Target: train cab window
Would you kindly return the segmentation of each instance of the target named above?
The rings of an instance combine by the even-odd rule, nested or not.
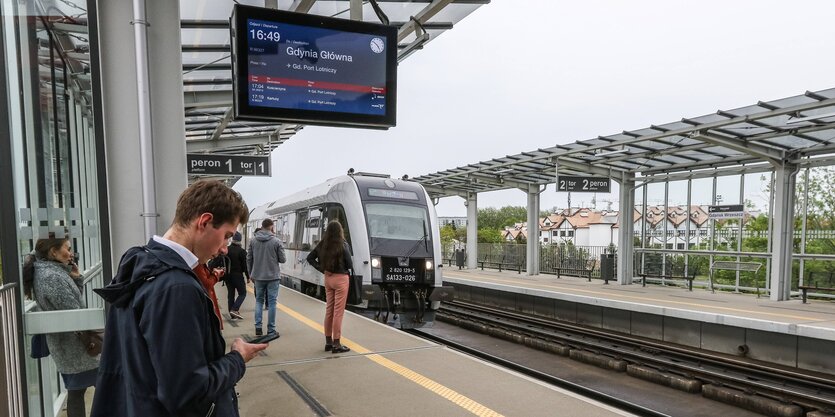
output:
[[[351,245],[350,230],[348,226],[346,214],[344,209],[341,205],[335,204],[330,204],[325,207],[322,218],[322,230],[324,230],[331,221],[337,221],[342,225],[344,236],[350,247]]]
[[[365,206],[370,237],[400,240],[431,239],[430,228],[428,224],[427,208],[415,206],[396,204],[369,203]]]

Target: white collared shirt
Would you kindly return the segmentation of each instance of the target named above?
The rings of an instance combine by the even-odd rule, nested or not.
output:
[[[178,243],[160,236],[154,234],[153,238],[155,241],[168,247],[175,251],[179,255],[180,255],[187,265],[189,265],[189,268],[194,269],[197,265],[200,259],[189,250],[185,247]]]

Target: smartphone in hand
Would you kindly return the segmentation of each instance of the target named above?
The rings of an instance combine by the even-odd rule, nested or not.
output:
[[[279,337],[278,333],[268,333],[268,334],[261,336],[256,337],[248,341],[248,343],[254,344],[269,343],[269,342],[279,338]]]

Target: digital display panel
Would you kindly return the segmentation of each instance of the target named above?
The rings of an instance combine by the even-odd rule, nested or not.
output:
[[[397,31],[394,27],[362,22],[237,5],[233,10],[232,23],[235,118],[340,126],[387,128],[395,125],[396,105],[396,85]]]
[[[368,191],[369,196],[374,197],[378,197],[398,199],[414,200],[418,200],[418,196],[415,192],[409,191],[390,190],[384,189],[369,188]]]

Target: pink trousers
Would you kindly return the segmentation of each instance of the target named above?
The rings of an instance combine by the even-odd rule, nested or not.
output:
[[[342,322],[347,299],[349,283],[349,276],[346,274],[335,274],[325,271],[325,278],[326,302],[326,312],[324,322],[324,328],[325,336],[330,336],[334,339],[340,339],[341,335]]]

